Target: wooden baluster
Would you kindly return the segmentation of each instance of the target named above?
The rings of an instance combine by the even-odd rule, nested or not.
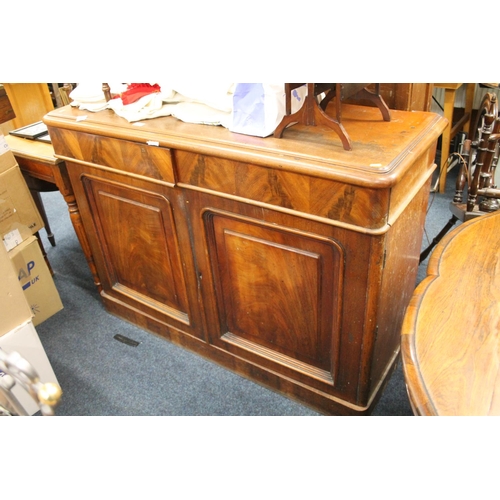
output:
[[[495,153],[492,162],[491,170],[492,174],[493,183],[493,187],[496,188],[498,187],[495,181],[495,175],[500,153],[499,148],[499,143],[497,142],[495,149]]]
[[[471,140],[467,138],[464,142],[462,154],[463,161],[461,161],[459,171],[457,176],[456,185],[456,191],[453,200],[454,203],[463,203],[463,193],[466,183],[470,177],[468,174],[470,167],[470,160]]]
[[[482,172],[480,174],[481,177],[480,188],[487,188],[492,186],[493,182],[491,169],[492,163],[495,153],[499,135],[500,133],[500,122],[497,117],[492,128],[492,134],[489,136],[486,151],[484,156]]]
[[[498,160],[498,142],[500,139],[500,122],[497,118],[494,125],[493,130],[494,133],[489,137],[487,150],[484,161],[483,172],[481,172],[482,182],[480,188],[485,189],[492,188],[494,183],[494,169],[493,162],[495,158],[495,153],[497,156],[494,166]],[[495,198],[486,196],[479,204],[479,210],[486,212],[492,212],[498,210],[500,207],[500,202]]]
[[[475,205],[477,197],[477,191],[479,187],[480,176],[483,170],[484,160],[487,153],[487,147],[488,141],[493,129],[493,123],[496,118],[496,116],[492,114],[484,114],[484,124],[481,130],[481,136],[479,142],[476,158],[476,163],[473,175],[472,181],[469,185],[469,191],[467,205],[467,211],[472,211]]]

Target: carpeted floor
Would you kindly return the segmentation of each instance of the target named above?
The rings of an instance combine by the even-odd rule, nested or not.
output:
[[[57,415],[66,416],[151,415],[162,416],[208,415],[249,416],[259,415],[276,416],[317,416],[316,411],[267,389],[186,350],[106,313],[94,286],[90,272],[70,221],[66,204],[59,192],[42,194],[47,213],[56,240],[56,247],[51,247],[42,229],[42,239],[55,274],[54,279],[65,308],[36,328],[64,393]],[[373,412],[374,416],[412,416],[407,396],[400,362]],[[450,217],[448,206],[450,195],[448,191],[445,195],[431,194],[423,247],[439,232]],[[139,344],[132,347],[113,338],[118,334],[132,339]],[[425,276],[426,261],[420,266],[418,282]],[[449,182],[452,190],[453,182],[451,176]]]

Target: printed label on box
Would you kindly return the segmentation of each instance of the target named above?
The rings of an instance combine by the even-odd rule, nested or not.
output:
[[[4,154],[5,152],[9,151],[9,146],[5,140],[5,138],[4,136],[0,134],[0,155]]]
[[[3,241],[7,251],[9,251],[14,248],[21,243],[22,243],[23,239],[22,235],[18,229],[14,229],[14,230],[4,235],[4,237]]]

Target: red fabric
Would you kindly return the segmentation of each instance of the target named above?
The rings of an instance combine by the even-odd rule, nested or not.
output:
[[[161,91],[160,85],[156,84],[153,85],[145,83],[132,83],[128,85],[128,86],[126,91],[121,93],[120,96],[124,105],[130,104],[137,101],[142,97],[149,94],[153,93],[157,93]]]

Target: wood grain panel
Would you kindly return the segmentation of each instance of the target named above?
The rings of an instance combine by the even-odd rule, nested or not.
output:
[[[407,172],[400,182],[392,188],[390,200],[390,211],[388,219],[388,223],[392,225],[400,217],[401,213],[405,211],[413,198],[419,193],[423,185],[427,184],[437,166],[434,162],[435,154],[435,146],[428,151],[424,153],[420,156],[415,158],[415,168]]]
[[[413,199],[406,210],[398,219],[388,233],[385,242],[385,264],[380,293],[377,328],[377,335],[379,339],[371,356],[372,360],[389,360],[393,355],[398,353],[400,348],[400,337],[404,314],[411,298],[411,294],[415,287],[419,263],[419,254],[422,242],[422,230],[418,229],[424,227],[427,202],[431,179],[428,180]],[[371,378],[374,384],[383,375],[385,367],[382,362],[372,364]]]
[[[320,348],[317,337],[318,327],[319,288],[321,268],[320,255],[255,237],[247,234],[241,234],[228,230],[224,230],[219,236],[223,238],[226,265],[223,270],[223,290],[225,297],[228,330],[243,337],[271,346],[278,347],[281,351],[293,356],[302,348],[301,353],[305,358],[316,359]],[[295,318],[297,310],[302,310],[306,313]],[[244,275],[238,271],[243,268],[247,268]]]
[[[61,146],[58,150],[58,155],[64,157],[88,162],[150,178],[171,183],[175,183],[171,151],[167,148],[108,138],[90,134],[78,134],[72,131],[59,129],[50,132],[53,142],[57,141]]]
[[[255,220],[221,213],[205,212],[204,217],[210,239],[209,251],[213,256],[213,271],[216,278],[216,291],[220,295],[221,317],[220,337],[272,360],[287,364],[294,364],[294,359],[304,363],[304,370],[308,372],[307,364],[319,377],[317,368],[324,371],[322,378],[332,384],[338,355],[339,327],[338,321],[342,300],[342,287],[344,256],[342,248],[337,242],[316,236],[298,233],[283,227],[269,225]],[[276,352],[285,355],[275,357]]]
[[[185,187],[194,186],[209,190],[218,194],[222,193],[281,207],[306,214],[311,214],[343,223],[370,229],[383,228],[386,222],[389,193],[386,189],[362,189],[357,186],[314,177],[310,177],[289,172],[265,168],[218,158],[177,151],[176,162],[179,167],[178,181]]]
[[[175,230],[172,208],[168,199],[157,194],[99,179],[89,175],[83,175],[82,181],[92,212],[93,223],[98,234],[107,273],[107,280],[103,280],[104,292],[122,295],[126,301],[136,300],[175,318],[189,325],[189,309],[185,284]]]
[[[500,322],[500,258],[498,250],[500,243],[500,213],[496,212],[470,220],[458,226],[441,240],[430,257],[427,276],[415,290],[405,316],[402,331],[402,350],[403,366],[410,397],[415,413],[419,415],[463,416],[500,415]]]
[[[53,174],[54,166],[52,165],[46,164],[29,159],[28,158],[16,157],[19,166],[23,171],[27,172],[34,177],[50,182],[54,183],[54,172]]]

